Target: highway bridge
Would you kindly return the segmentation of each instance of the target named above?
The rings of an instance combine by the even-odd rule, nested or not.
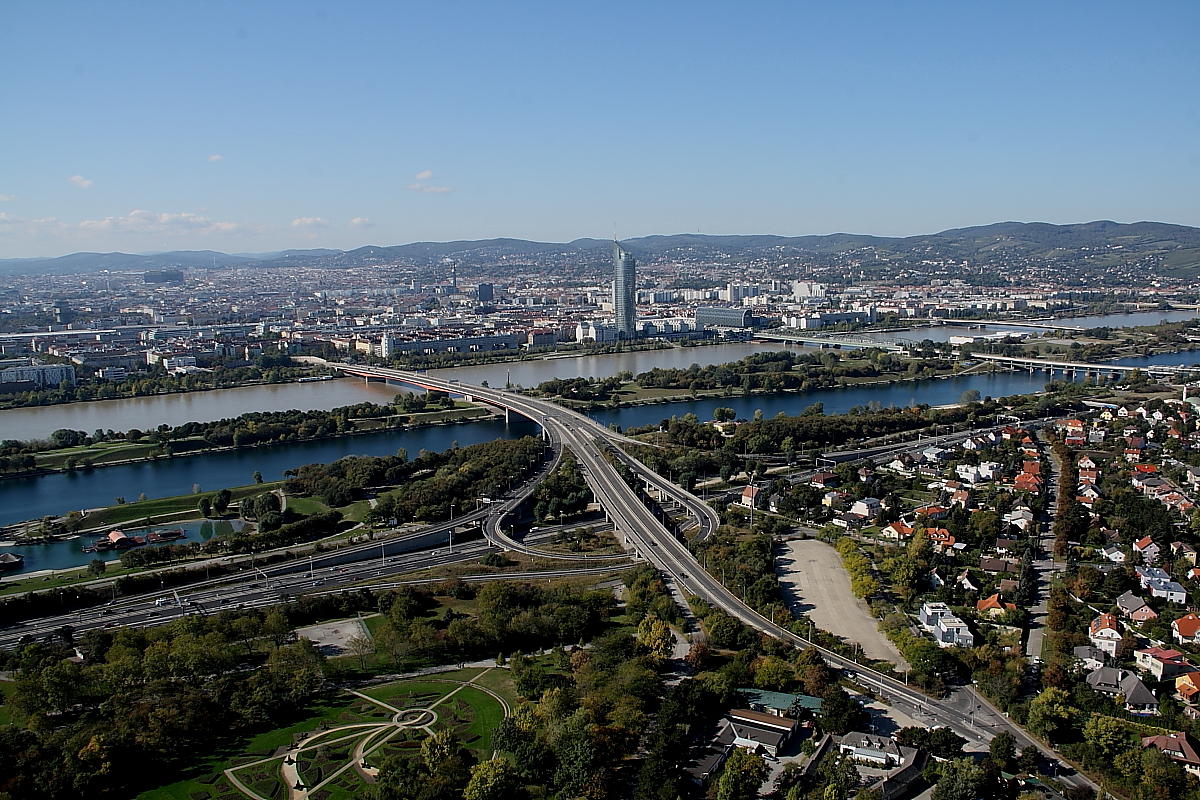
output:
[[[948,697],[935,700],[904,682],[818,645],[752,609],[699,564],[683,539],[666,529],[634,489],[621,476],[609,458],[620,459],[642,480],[660,489],[700,521],[702,532],[716,527],[716,514],[701,499],[666,480],[631,456],[610,456],[609,445],[616,439],[625,439],[589,417],[549,402],[508,391],[467,384],[424,373],[347,364],[332,363],[328,366],[350,375],[399,383],[467,397],[528,418],[542,426],[545,436],[573,452],[592,491],[613,522],[619,538],[635,557],[647,559],[681,590],[698,597],[755,630],[795,646],[816,648],[832,666],[846,670],[859,682],[898,705],[929,717],[935,724],[948,725],[977,741],[989,740],[1002,729],[1012,733],[1019,747],[1034,745],[1048,758],[1058,762],[1057,756],[993,708],[969,686],[956,688]],[[1077,774],[1069,779],[1096,788],[1092,782]]]
[[[936,317],[932,318],[909,318],[913,321],[927,322],[934,324],[943,324],[988,327],[1009,327],[1076,332],[1083,332],[1088,329],[1082,327],[1059,324],[1054,321],[975,319],[947,318]]]
[[[977,742],[987,741],[1002,730],[1012,733],[1019,747],[1033,745],[1054,762],[1058,757],[993,708],[969,686],[958,687],[945,697],[935,700],[903,681],[814,644],[779,622],[760,615],[701,567],[678,530],[668,530],[647,502],[643,489],[682,509],[693,519],[696,537],[710,536],[720,522],[716,512],[699,498],[672,483],[613,445],[632,441],[585,416],[552,403],[506,391],[439,378],[431,374],[347,364],[330,364],[334,369],[369,380],[381,380],[462,396],[538,422],[550,446],[573,452],[588,483],[615,528],[619,539],[634,557],[649,560],[680,590],[698,597],[755,630],[795,646],[817,648],[831,666],[845,670],[849,677],[924,723],[948,726]],[[14,646],[30,635],[43,635],[67,624],[78,630],[116,625],[153,625],[193,613],[208,613],[226,608],[266,606],[291,596],[378,583],[396,574],[471,558],[503,548],[559,560],[572,555],[534,547],[550,534],[541,530],[520,543],[490,532],[488,541],[442,546],[440,537],[461,526],[478,524],[488,531],[488,521],[507,513],[532,490],[529,483],[493,509],[492,505],[414,536],[434,537],[410,553],[400,539],[358,546],[297,563],[266,568],[173,591],[120,599],[109,607],[45,618],[0,633],[0,646]],[[621,567],[617,560],[592,557],[567,572],[597,573]],[[1067,785],[1096,785],[1067,768]],[[621,461],[636,477],[632,487],[615,467]],[[547,474],[561,454],[558,449],[537,477]],[[508,578],[544,576],[552,573],[532,573]]]
[[[975,360],[995,362],[1017,368],[1025,368],[1029,370],[1045,370],[1051,373],[1058,371],[1072,375],[1088,375],[1118,377],[1137,371],[1157,377],[1177,377],[1192,374],[1200,373],[1200,366],[1172,365],[1153,365],[1133,366],[1102,362],[1084,362],[999,355],[983,353],[972,353],[971,358]]]
[[[891,352],[904,352],[916,343],[899,339],[867,339],[847,335],[831,334],[823,335],[777,330],[757,331],[753,338],[812,346],[858,349],[880,349]]]

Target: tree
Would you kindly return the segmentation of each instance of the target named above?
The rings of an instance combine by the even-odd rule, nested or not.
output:
[[[226,511],[232,499],[232,492],[228,489],[221,489],[214,497],[212,503],[212,507],[217,515],[223,515]]]
[[[674,647],[674,636],[668,624],[654,615],[646,615],[639,626],[637,636],[639,643],[646,647],[654,658],[660,661],[668,659],[672,654]]]
[[[1094,755],[1097,765],[1107,766],[1113,764],[1118,757],[1134,747],[1135,741],[1131,736],[1128,728],[1117,719],[1100,715],[1092,715],[1083,726],[1083,740]]]
[[[932,800],[976,800],[981,796],[980,789],[984,781],[984,770],[967,757],[945,762],[941,768],[941,777],[932,793]]]
[[[366,658],[374,652],[374,644],[368,636],[359,635],[351,638],[347,641],[347,645],[351,653],[358,657],[360,665],[360,669],[366,670]]]
[[[421,743],[421,756],[427,770],[431,773],[436,773],[442,764],[452,759],[461,757],[462,747],[455,737],[452,729],[442,729],[431,734]]]
[[[757,754],[741,748],[735,748],[728,758],[717,782],[716,800],[755,800],[759,795],[759,789],[769,773],[769,769],[762,757]]]
[[[106,563],[103,559],[93,558],[89,563],[87,569],[88,575],[95,577],[103,575],[106,570]]]
[[[470,778],[462,794],[464,800],[505,800],[519,796],[520,786],[516,769],[506,758],[495,757],[490,760],[477,764],[471,769]]]
[[[860,728],[867,718],[867,714],[861,706],[851,698],[849,694],[838,685],[833,684],[826,691],[822,698],[822,708],[818,721],[823,732],[841,735]]]
[[[1007,731],[1002,731],[994,737],[989,746],[989,756],[992,762],[1001,770],[1007,770],[1015,758],[1016,752],[1016,745],[1015,738]]]
[[[978,402],[982,396],[978,389],[969,389],[964,391],[960,394],[959,401],[960,404],[968,404]]]
[[[728,422],[734,420],[736,417],[736,413],[731,407],[716,407],[713,412],[713,417],[716,422]]]
[[[261,471],[255,470],[252,477],[255,484],[262,484],[264,481]]]
[[[1069,695],[1062,689],[1052,687],[1043,690],[1030,704],[1027,726],[1035,735],[1052,740],[1059,737],[1070,729],[1079,712],[1069,704]]]
[[[212,514],[212,504],[210,500],[207,496],[202,496],[199,500],[197,506],[198,506],[198,510],[202,517],[209,518]]]

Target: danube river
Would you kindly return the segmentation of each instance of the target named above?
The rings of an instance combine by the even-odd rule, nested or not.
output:
[[[0,525],[111,504],[118,495],[132,501],[142,493],[151,498],[189,493],[198,485],[203,492],[248,483],[256,469],[269,481],[281,478],[284,470],[308,463],[325,463],[346,455],[388,455],[402,448],[411,454],[508,437],[537,434],[536,425],[515,417],[509,425],[496,417],[470,423],[377,433],[311,442],[290,443],[82,471],[0,481]],[[343,379],[316,383],[298,383],[0,412],[0,438],[30,438],[63,426],[80,429],[140,427],[144,429],[196,419],[220,419],[255,410],[329,408],[365,401],[383,402],[394,396],[398,387]],[[690,413],[707,420],[718,406],[732,407],[738,416],[797,414],[817,402],[830,414],[873,403],[886,407],[952,404],[970,389],[987,398],[1041,391],[1049,376],[1042,372],[1005,372],[916,381],[897,381],[799,393],[723,397],[596,411],[591,415],[602,423],[630,427],[653,424],[675,415]],[[780,345],[727,344],[703,347],[465,367],[444,371],[466,382],[530,385],[554,377],[584,376],[604,377],[626,370],[637,373],[653,368],[722,363]],[[83,539],[45,545],[0,548],[26,555],[26,570],[86,564],[88,556],[80,551]],[[1192,364],[1200,362],[1200,353],[1194,351],[1123,359],[1113,363],[1131,366],[1154,364]]]

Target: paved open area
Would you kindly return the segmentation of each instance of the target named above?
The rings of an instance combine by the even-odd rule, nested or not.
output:
[[[867,658],[891,661],[905,671],[910,667],[895,647],[880,631],[865,602],[852,595],[848,576],[835,549],[830,545],[817,539],[790,540],[784,544],[784,551],[776,560],[776,569],[788,604],[794,611],[807,613],[817,626],[849,641],[859,643]]]
[[[296,629],[297,636],[309,639],[317,648],[321,652],[327,656],[341,655],[350,652],[349,641],[356,637],[363,637],[370,640],[370,634],[365,624],[359,619],[346,619]]]

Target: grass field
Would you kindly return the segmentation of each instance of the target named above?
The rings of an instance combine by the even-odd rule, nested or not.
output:
[[[0,714],[0,726],[13,724],[16,712],[7,704],[15,689],[15,683],[8,681],[0,681]]]
[[[392,712],[345,691],[291,725],[259,733],[212,757],[175,783],[142,793],[136,800],[242,800],[245,796],[222,774],[231,768],[241,782],[260,795],[274,799],[288,796],[281,778],[282,755],[274,759],[276,751],[327,727],[317,738],[309,740],[296,755],[298,771],[310,787],[335,775],[344,766],[352,762],[356,745],[365,742],[367,747],[389,738],[376,755],[419,753],[419,743],[426,733],[419,729],[398,729],[392,725]],[[491,753],[491,734],[505,714],[502,704],[481,688],[462,684],[481,675],[482,668],[448,671],[426,678],[406,679],[362,690],[364,694],[399,708],[433,707],[438,717],[433,729],[453,729],[463,745],[483,758]],[[330,799],[360,797],[364,787],[357,772],[351,767],[322,787]],[[483,675],[482,685],[508,700],[516,698],[506,670],[492,670]],[[370,725],[339,730],[340,725]]]
[[[210,491],[199,494],[190,494],[117,504],[89,513],[85,519],[85,527],[90,528],[121,524],[164,515],[172,515],[196,510],[200,497],[205,496],[211,497],[215,492]],[[235,487],[230,489],[234,501],[281,487],[281,481]],[[124,497],[136,497],[139,491],[137,486],[130,486]]]

